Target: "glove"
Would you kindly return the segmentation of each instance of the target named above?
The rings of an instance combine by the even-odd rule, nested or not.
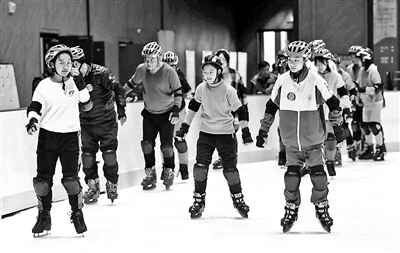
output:
[[[38,129],[38,120],[36,118],[32,118],[28,121],[30,122],[25,126],[27,130],[27,132],[30,136],[31,135],[37,131]]]
[[[334,125],[341,125],[342,121],[343,121],[343,117],[342,115],[341,108],[340,110],[336,110],[330,111],[328,117],[330,122]]]
[[[263,148],[265,143],[267,142],[268,134],[266,131],[260,129],[257,137],[256,138],[256,146],[262,148]]]
[[[125,113],[122,113],[118,114],[118,119],[120,122],[122,127],[124,125],[127,120],[127,117]]]
[[[253,140],[250,132],[248,127],[244,127],[243,129],[242,127],[242,136],[243,144],[248,144],[253,142]]]
[[[336,138],[337,143],[340,143],[346,139],[346,132],[343,127],[342,125],[334,125],[333,128],[334,134]]]
[[[176,124],[179,120],[179,109],[175,104],[172,109],[172,111],[169,117],[169,119],[172,125]]]
[[[181,138],[179,139],[184,139],[185,136],[188,132],[190,126],[186,123],[183,123],[182,122],[181,127],[178,131],[176,131],[175,135],[178,139]]]
[[[352,113],[349,108],[345,108],[344,110],[343,108],[343,117],[346,122],[350,122],[352,119],[353,118]]]

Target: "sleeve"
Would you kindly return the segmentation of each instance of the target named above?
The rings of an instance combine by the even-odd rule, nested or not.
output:
[[[202,86],[204,86],[200,83],[196,89],[194,96],[194,99],[197,101],[195,102],[202,103]]]
[[[39,122],[39,120],[41,116],[41,111],[43,107],[45,104],[45,99],[42,93],[42,89],[40,83],[39,84],[35,90],[33,95],[32,100],[30,104],[27,109],[27,115],[28,121],[32,118],[36,118]]]
[[[228,86],[227,95],[228,104],[231,106],[231,111],[234,112],[238,110],[242,105],[238,96],[236,92],[233,87]]]
[[[375,70],[371,71],[370,76],[370,80],[373,85],[377,84],[381,84],[382,83],[380,75],[377,69],[373,69]]]
[[[319,91],[321,94],[323,99],[326,101],[333,96],[333,93],[328,89],[328,85],[325,80],[321,77],[316,80],[316,86]]]
[[[184,74],[181,70],[177,70],[178,75],[182,89],[182,93],[185,94],[189,92],[190,92],[191,88],[191,87],[188,82]]]
[[[271,99],[271,101],[275,103],[275,104],[279,106],[279,101],[277,101],[280,88],[281,88],[281,79],[282,81],[281,77],[278,77],[274,85],[273,86],[270,99]]]

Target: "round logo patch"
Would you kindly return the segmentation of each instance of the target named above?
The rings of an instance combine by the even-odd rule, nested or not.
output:
[[[287,99],[291,101],[294,101],[296,99],[296,95],[292,92],[289,92],[287,95]]]

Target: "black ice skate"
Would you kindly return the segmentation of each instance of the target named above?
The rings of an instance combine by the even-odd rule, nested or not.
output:
[[[194,201],[193,205],[189,208],[189,213],[191,214],[191,218],[194,219],[199,218],[201,217],[205,207],[205,193],[202,194],[198,193],[195,192],[193,196],[194,200]]]
[[[118,198],[117,185],[118,184],[115,184],[109,181],[108,182],[107,180],[106,185],[107,198],[111,200],[112,204],[114,201],[114,200]]]
[[[342,162],[341,151],[339,147],[336,147],[335,162],[335,166],[342,166]]]
[[[285,233],[289,232],[293,225],[296,220],[297,220],[298,216],[298,206],[296,206],[296,204],[287,202],[285,208],[285,212],[284,216],[281,220],[281,224],[283,231],[283,233]]]
[[[83,198],[85,204],[91,204],[97,202],[100,194],[99,179],[100,178],[95,178],[97,179],[89,179],[87,183],[88,187],[88,190],[84,193]]]
[[[334,161],[326,161],[326,166],[328,173],[328,175],[332,177],[335,176],[336,176],[335,163]]]
[[[50,211],[43,210],[39,210],[36,223],[32,229],[33,236],[36,237],[46,236],[51,229],[51,220]]]
[[[221,158],[218,158],[213,164],[213,169],[215,170],[219,169],[223,169],[222,162]]]
[[[356,161],[357,153],[357,151],[355,146],[354,144],[349,146],[348,146],[347,150],[348,152],[348,156],[352,161]]]
[[[164,171],[164,176],[163,183],[165,186],[167,191],[168,189],[169,191],[170,186],[173,185],[174,177],[174,172],[172,168],[165,168]]]
[[[156,170],[155,170],[154,166],[150,168],[145,168],[145,172],[146,176],[145,177],[142,181],[141,184],[143,188],[143,190],[148,190],[152,189],[156,187],[157,178],[156,174]]]
[[[179,172],[181,176],[182,180],[187,180],[189,177],[188,169],[188,165],[186,164],[180,164],[179,168]]]
[[[333,225],[333,220],[330,216],[328,212],[328,210],[329,206],[327,201],[323,201],[325,202],[321,202],[315,205],[316,215],[325,231],[329,232],[330,234],[331,230],[331,226]]]
[[[284,151],[279,151],[278,156],[278,166],[281,166],[279,167],[284,168],[286,164],[286,152]]]
[[[233,202],[234,207],[238,210],[239,214],[244,218],[248,218],[249,206],[244,202],[243,195],[242,193],[237,193],[231,195]]]
[[[373,156],[373,160],[376,161],[384,161],[384,154],[386,151],[385,145],[384,144],[382,145],[378,145],[376,146],[376,150]]]
[[[362,160],[366,160],[373,159],[374,154],[373,151],[373,145],[367,145],[366,149],[359,155],[359,159]]]
[[[82,210],[80,209],[76,210],[78,211],[73,211],[71,214],[70,220],[74,225],[76,232],[76,233],[81,234],[87,231],[87,229],[83,216]]]

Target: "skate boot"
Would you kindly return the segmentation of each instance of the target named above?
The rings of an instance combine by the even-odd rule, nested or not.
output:
[[[87,231],[87,229],[83,216],[82,209],[78,209],[78,210],[72,212],[71,215],[70,220],[72,224],[73,222],[76,232],[79,234],[83,233]]]
[[[38,217],[37,215],[37,220],[33,228],[32,227],[32,232],[34,237],[39,237],[47,235],[48,233],[51,229],[51,220],[50,211],[44,210],[39,210]]]
[[[342,166],[342,162],[341,151],[339,147],[336,147],[335,163],[335,166]]]
[[[359,159],[362,160],[366,160],[373,159],[374,154],[373,153],[373,145],[367,145],[366,149],[359,155]]]
[[[385,145],[384,144],[382,145],[378,145],[376,146],[376,150],[374,154],[373,159],[375,161],[384,161],[384,154],[386,151]]]
[[[329,204],[328,206],[328,201],[324,201],[317,204],[315,204],[316,216],[319,220],[321,224],[324,229],[325,230],[330,233],[331,231],[331,227],[333,224],[333,220],[330,216],[328,212]]]
[[[284,168],[286,164],[286,152],[284,151],[279,151],[278,156],[278,166],[279,166]]]
[[[292,227],[295,221],[297,220],[298,216],[298,206],[296,206],[296,204],[288,202],[287,201],[285,208],[285,212],[284,216],[281,220],[281,225],[283,229],[283,233],[287,233]]]
[[[354,144],[349,146],[348,146],[347,150],[348,152],[348,156],[351,160],[352,158],[352,161],[356,161],[357,151]]]
[[[187,180],[189,177],[188,169],[188,165],[186,164],[180,164],[179,172],[181,176],[182,180]]]
[[[155,188],[156,186],[157,179],[155,167],[153,166],[154,167],[146,168],[145,167],[145,172],[146,176],[145,177],[142,181],[141,184],[143,188],[143,190],[149,190]]]
[[[355,141],[354,146],[356,153],[357,156],[360,156],[362,154],[363,150],[362,142],[360,141]]]
[[[205,207],[205,193],[202,194],[198,193],[195,192],[193,196],[194,200],[194,201],[193,205],[189,208],[189,212],[191,216],[192,219],[200,218],[201,217]]]
[[[167,191],[168,189],[169,191],[170,186],[173,185],[174,177],[174,172],[172,168],[165,168],[164,171],[164,176],[163,183],[165,186]]]
[[[115,184],[109,181],[108,182],[107,180],[106,185],[107,198],[111,200],[112,204],[114,201],[114,200],[118,198],[117,185],[118,184]]]
[[[248,218],[249,206],[244,202],[243,195],[242,193],[237,193],[231,195],[233,202],[234,207],[238,210],[239,214],[244,218]]]
[[[100,178],[95,178],[97,179],[89,179],[87,183],[88,187],[88,190],[84,193],[83,197],[85,205],[86,204],[91,204],[97,202],[100,194],[99,179]]]
[[[326,161],[326,166],[328,173],[329,177],[330,175],[331,177],[336,176],[335,166],[335,162],[333,161]]]
[[[219,169],[223,169],[222,162],[221,158],[218,158],[213,164],[213,169],[215,170]]]

